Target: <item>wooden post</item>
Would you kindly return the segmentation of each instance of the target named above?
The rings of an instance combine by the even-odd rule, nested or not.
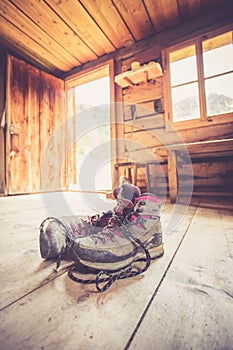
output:
[[[175,151],[168,151],[168,179],[169,189],[170,201],[171,203],[175,203],[177,198],[178,188],[177,168],[177,164],[176,155]]]
[[[149,164],[147,164],[145,165],[146,169],[146,192],[150,192],[150,171]]]
[[[132,184],[136,186],[137,184],[137,175],[138,167],[136,163],[134,163],[133,166],[133,173],[132,180]]]

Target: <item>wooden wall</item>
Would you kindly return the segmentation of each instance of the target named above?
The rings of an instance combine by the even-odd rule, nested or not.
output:
[[[154,147],[173,144],[232,138],[233,136],[233,122],[219,123],[203,123],[203,126],[193,124],[191,128],[185,128],[176,130],[173,126],[166,127],[166,102],[164,94],[165,88],[165,81],[163,76],[155,81],[151,81],[122,89],[118,87],[118,95],[123,104],[124,112],[122,118],[118,120],[118,132],[125,141],[118,152],[119,160],[127,160],[139,162],[144,161],[151,161],[155,160],[153,151]],[[196,21],[191,21],[185,32],[183,26],[177,27],[171,31],[159,34],[154,38],[143,42],[136,52],[120,57],[117,63],[117,74],[121,73],[121,68],[130,69],[132,61],[139,61],[142,65],[152,61],[157,61],[163,64],[163,69],[166,70],[162,57],[163,49],[177,43],[190,39],[198,34],[204,34],[208,31],[215,30],[224,26],[229,26],[229,21],[221,20],[217,22],[210,18],[203,18]],[[228,195],[233,195],[233,156],[224,157],[216,155],[214,158],[196,159],[196,157],[192,158],[192,165],[194,184],[194,194],[203,193],[211,194],[216,193]],[[149,189],[159,194],[168,190],[168,178],[167,161],[163,160],[158,165],[152,164],[149,167]],[[184,193],[186,187],[188,188],[191,174],[187,174],[187,168],[184,164],[180,164],[180,168],[179,175],[183,185]],[[139,175],[139,185],[145,188],[145,173],[142,169]]]
[[[66,129],[67,125],[61,125],[65,119],[64,106],[64,82],[25,63],[12,57],[11,67],[14,71],[13,78],[8,76],[7,98],[8,104],[7,110],[8,126],[6,134],[6,153],[4,149],[5,145],[5,130],[0,127],[0,194],[5,190],[5,172],[7,193],[27,193],[36,192],[41,190],[40,178],[42,169],[47,169],[42,173],[44,190],[64,189],[68,179],[67,170],[67,159],[64,153],[69,135]],[[182,142],[192,142],[231,138],[233,137],[233,123],[217,124],[206,123],[203,127],[198,125],[188,129],[175,130],[168,129],[166,123],[166,105],[164,81],[163,77],[156,80],[124,89],[116,86],[116,101],[123,103],[117,106],[116,115],[116,139],[121,141],[116,146],[118,160],[154,161],[154,147]],[[123,65],[128,70],[134,60],[144,64],[154,60],[162,63],[162,52],[166,47],[192,38],[196,35],[203,35],[208,31],[215,30],[224,26],[228,26],[231,21],[224,11],[203,16],[176,27],[162,32],[148,39],[140,41],[136,45],[122,49],[109,56],[115,60],[115,74],[121,73]],[[206,192],[210,193],[223,192],[232,194],[233,159],[230,155],[224,158],[217,155],[212,159],[196,157],[192,158],[192,167],[194,175],[194,193]],[[150,189],[162,193],[168,188],[168,166],[165,158],[157,164],[149,164],[149,170]],[[179,163],[180,173],[184,183],[188,187],[190,176],[184,163]],[[5,90],[4,79],[0,79],[0,114],[4,108],[5,100],[4,94]],[[5,54],[0,54],[0,72],[4,77],[5,67]],[[10,126],[15,117],[20,126],[20,133],[15,129],[11,135]],[[141,170],[139,174],[139,183],[146,188],[145,172]],[[93,68],[93,63],[89,61],[82,69]],[[45,162],[42,168],[41,155],[46,153]],[[107,58],[100,57],[98,64],[103,63]],[[52,140],[51,136],[55,130],[59,131]],[[63,176],[61,181],[60,174],[61,167]],[[70,180],[76,174],[69,174]],[[6,154],[6,163],[3,157]]]

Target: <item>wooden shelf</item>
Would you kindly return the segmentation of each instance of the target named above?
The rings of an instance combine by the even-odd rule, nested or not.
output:
[[[163,75],[162,69],[159,63],[157,62],[150,62],[149,64],[141,66],[140,65],[138,69],[133,69],[129,71],[124,72],[116,76],[115,77],[115,82],[120,86],[123,88],[136,85],[141,83],[145,83],[149,80],[154,80],[159,77]]]

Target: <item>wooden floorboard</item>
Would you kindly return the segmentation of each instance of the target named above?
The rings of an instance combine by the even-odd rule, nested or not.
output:
[[[196,312],[197,306],[206,315],[204,321],[209,322],[208,310],[212,306],[213,318],[202,335],[200,329],[195,334],[197,344],[203,341],[202,336],[211,331],[211,325],[215,322],[214,313],[219,317],[219,330],[225,331],[219,341],[224,337],[226,346],[232,340],[229,327],[221,328],[221,321],[228,320],[230,309],[222,315],[221,308],[226,309],[232,294],[228,274],[225,270],[232,261],[232,227],[228,217],[232,214],[230,204],[224,209],[216,209],[199,206],[197,200],[190,205],[183,219],[173,232],[167,233],[166,229],[174,212],[174,206],[169,203],[165,205],[162,215],[164,234],[165,254],[163,258],[152,263],[148,271],[136,278],[115,282],[106,293],[98,293],[94,286],[86,286],[74,283],[67,275],[65,262],[57,274],[53,272],[54,264],[43,261],[39,255],[38,234],[39,223],[47,216],[49,210],[42,205],[39,196],[0,198],[2,244],[0,248],[0,258],[1,302],[2,310],[0,314],[0,349],[58,349],[101,349],[105,348],[110,350],[131,348],[146,349],[175,349],[176,344],[187,344],[188,334],[193,334],[192,326],[196,327],[197,317]],[[67,200],[76,214],[89,214],[94,208],[85,202],[76,194],[68,194]],[[221,225],[222,234],[225,238],[213,240],[212,226]],[[217,263],[212,256],[217,249],[218,255]],[[51,199],[50,206],[56,205],[56,200]],[[201,243],[198,237],[203,235],[204,229],[204,239]],[[229,256],[227,262],[224,253],[227,250]],[[110,209],[114,203],[109,201]],[[187,341],[182,343],[183,336]],[[188,322],[191,316],[192,323]]]
[[[69,193],[65,194],[63,199],[61,193],[52,193],[45,195],[28,195],[0,198],[1,239],[0,250],[0,279],[1,283],[0,306],[0,310],[26,294],[46,283],[51,279],[55,278],[71,263],[63,262],[62,267],[56,274],[54,271],[55,263],[50,261],[45,261],[41,259],[39,249],[39,227],[42,221],[48,216],[55,215],[59,216],[64,211],[68,210],[65,206],[69,206],[70,210],[75,214],[85,215],[92,214],[94,209],[88,205],[88,201],[91,195],[85,194],[86,201],[84,201],[82,196],[78,193]],[[109,208],[113,206],[112,201],[107,201]]]
[[[215,209],[213,209],[213,202],[202,201],[198,209],[187,233],[156,296],[142,321],[138,326],[127,348],[132,349],[144,349],[144,344],[147,344],[147,349],[228,349],[233,349],[233,330],[232,326],[233,304],[233,284],[232,280],[233,262],[233,210],[223,209],[224,205],[222,201],[215,202]]]

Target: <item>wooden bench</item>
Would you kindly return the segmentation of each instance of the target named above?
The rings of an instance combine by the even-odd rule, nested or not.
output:
[[[175,144],[163,146],[155,147],[153,151],[158,160],[167,160],[168,168],[168,179],[169,191],[170,199],[171,203],[175,203],[177,199],[178,193],[178,187],[177,160],[181,159],[185,162],[189,159],[221,157],[232,156],[233,154],[233,138],[229,138],[231,139],[213,140],[207,141],[193,142],[182,144]]]
[[[195,159],[233,156],[233,138],[229,139],[215,140],[208,141],[192,142],[189,143],[165,145],[153,148],[153,152],[155,157],[154,163],[152,160],[140,162],[116,162],[114,168],[114,185],[117,186],[119,182],[119,170],[122,168],[125,173],[125,176],[132,184],[137,185],[138,177],[138,168],[144,168],[146,177],[149,182],[149,165],[155,163],[162,162],[167,162],[168,168],[168,180],[170,203],[176,203],[178,195],[178,174],[177,169],[178,165],[178,161],[186,162]]]

